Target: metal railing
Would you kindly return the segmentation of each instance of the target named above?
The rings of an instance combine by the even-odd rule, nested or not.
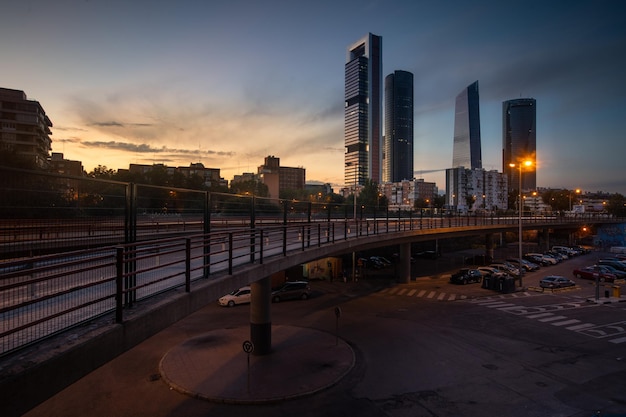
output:
[[[466,216],[450,215],[426,216],[424,212],[391,211],[374,207],[361,207],[354,219],[352,205],[267,199],[115,182],[19,172],[21,179],[10,181],[0,175],[0,214],[0,356],[4,355],[100,317],[110,317],[120,324],[136,303],[175,290],[190,292],[197,281],[210,279],[218,273],[233,275],[238,267],[262,262],[269,258],[364,236],[431,229],[489,226],[518,226],[518,216]],[[551,216],[525,216],[524,224],[546,225],[617,220],[591,216],[566,218]],[[92,191],[72,194],[67,191],[70,186]],[[167,212],[152,210],[166,203]]]

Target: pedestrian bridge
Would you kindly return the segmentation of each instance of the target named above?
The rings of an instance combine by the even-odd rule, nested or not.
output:
[[[17,392],[37,380],[42,389],[34,390],[43,399],[147,338],[236,288],[246,285],[252,286],[252,300],[250,308],[251,339],[259,356],[271,352],[270,275],[321,258],[392,245],[399,245],[399,281],[410,281],[410,244],[414,242],[478,235],[491,236],[498,233],[520,230],[520,217],[462,217],[432,217],[313,221],[276,224],[259,222],[251,227],[231,226],[223,222],[209,234],[186,234],[153,240],[147,239],[127,244],[101,247],[58,254],[16,259],[1,263],[0,273],[3,330],[0,334],[1,361],[9,363],[26,348],[45,343],[59,346],[68,334],[82,343],[59,351],[66,360],[72,360],[73,368],[51,382],[49,376],[60,362],[55,361],[20,372],[22,382],[3,376],[0,385],[7,392]],[[530,217],[521,219],[521,228],[525,230],[541,230],[548,235],[554,229],[576,229],[583,226],[624,223],[624,219],[601,217],[593,218]],[[81,352],[88,352],[86,361],[76,361]],[[32,363],[40,361],[35,348]]]

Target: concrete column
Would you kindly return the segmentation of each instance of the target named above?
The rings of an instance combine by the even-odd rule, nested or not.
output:
[[[494,252],[493,235],[494,234],[490,233],[485,235],[485,257],[490,259],[493,260],[494,258]]]
[[[542,229],[543,237],[543,239],[545,243],[544,251],[546,251],[550,250],[550,238],[549,240],[550,234],[550,229],[546,228],[544,229]]]
[[[398,282],[402,283],[410,283],[411,277],[411,265],[410,261],[411,255],[411,243],[400,244],[400,257],[399,262],[400,262]]]
[[[271,277],[267,277],[251,284],[250,326],[250,333],[251,341],[254,345],[254,355],[266,355],[271,353]]]

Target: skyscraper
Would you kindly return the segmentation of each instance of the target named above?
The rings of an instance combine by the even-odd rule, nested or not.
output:
[[[508,184],[509,190],[519,190],[519,163],[528,159],[533,162],[532,167],[522,172],[522,190],[536,190],[536,100],[531,98],[520,98],[503,102],[503,172],[508,174]],[[511,163],[516,164],[516,167],[510,167]]]
[[[414,95],[413,82],[413,74],[406,71],[396,71],[385,78],[385,135],[383,141],[383,165],[382,176],[383,182],[398,182],[412,179],[414,175],[414,143],[413,104]]]
[[[453,156],[453,168],[462,167],[472,169],[482,169],[481,143],[480,122],[479,93],[478,80],[470,85],[456,96],[455,114]]]
[[[381,141],[382,85],[382,37],[370,34],[348,47],[345,68],[345,125],[344,129],[345,145],[345,184],[364,184],[366,178],[381,183]]]

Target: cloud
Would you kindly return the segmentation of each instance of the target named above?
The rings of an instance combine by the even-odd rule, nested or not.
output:
[[[90,148],[97,148],[115,150],[119,150],[137,153],[162,154],[169,153],[176,156],[187,155],[201,155],[218,156],[231,157],[236,155],[236,153],[231,151],[198,150],[169,148],[165,146],[161,147],[154,147],[149,144],[137,144],[125,142],[111,141],[82,141],[80,145]]]

